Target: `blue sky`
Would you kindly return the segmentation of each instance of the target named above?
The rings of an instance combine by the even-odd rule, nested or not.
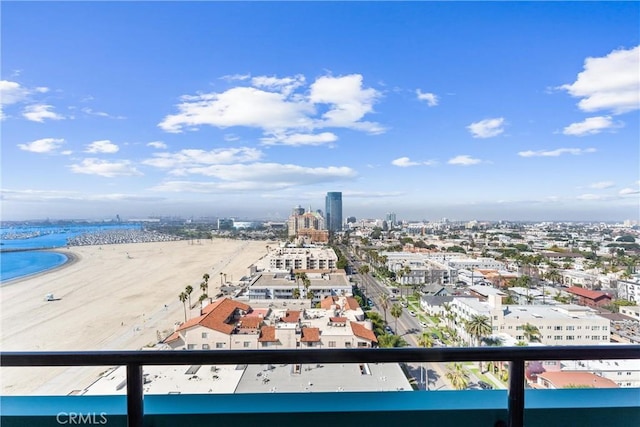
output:
[[[149,215],[218,216],[285,218],[296,204],[323,210],[326,191],[343,191],[344,216],[381,217],[395,211],[399,219],[511,220],[638,220],[640,195],[640,65],[640,5],[636,2],[560,3],[360,2],[296,3],[142,2],[2,2],[1,98],[2,106],[2,219],[144,217]]]

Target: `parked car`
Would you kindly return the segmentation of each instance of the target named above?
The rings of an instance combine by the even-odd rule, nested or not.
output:
[[[493,386],[490,384],[486,382],[482,381],[478,381],[478,383],[479,387],[485,390],[489,389],[493,389]]]
[[[416,315],[416,313],[414,311],[410,310],[408,311],[409,315],[415,317]]]
[[[369,300],[368,298],[367,303],[369,307],[373,307],[374,306],[374,302],[370,299]]]
[[[406,301],[402,301],[401,304],[401,306],[406,308],[407,306],[408,308],[408,303]]]
[[[427,328],[428,326],[426,322],[420,321],[422,322],[419,322],[421,327],[423,328]]]
[[[394,332],[392,328],[388,325],[387,324],[384,328],[385,332],[387,332],[389,334],[394,334]]]

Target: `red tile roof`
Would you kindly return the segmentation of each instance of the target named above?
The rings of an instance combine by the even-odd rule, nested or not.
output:
[[[334,296],[326,296],[320,303],[321,308],[326,310],[331,308],[332,307],[330,306],[335,304],[338,298]]]
[[[181,338],[178,332],[176,331],[169,336],[163,340],[163,343],[168,343],[176,341],[180,339],[182,339]]]
[[[330,317],[330,322],[335,323],[346,323],[347,319],[346,317]]]
[[[296,323],[300,320],[301,311],[291,311],[287,310],[285,315],[286,316],[281,318],[281,322],[282,321],[286,323]]]
[[[616,388],[620,387],[613,381],[599,376],[589,372],[573,372],[565,371],[555,372],[551,371],[538,374],[538,377],[546,380],[553,384],[557,388],[565,388],[569,386],[585,386],[597,388]]]
[[[575,295],[585,298],[593,300],[597,300],[603,298],[607,298],[611,299],[611,297],[603,292],[591,290],[579,287],[574,286],[567,289],[566,291]]]
[[[320,329],[318,328],[304,327],[302,329],[300,342],[319,342],[320,340]]]
[[[276,327],[274,326],[262,326],[260,336],[258,340],[260,342],[277,342],[276,333],[275,335]]]
[[[346,304],[345,308],[351,310],[356,310],[360,307],[356,299],[352,297],[346,297]]]
[[[263,321],[263,319],[259,317],[254,317],[244,316],[240,319],[239,324],[240,322],[240,327],[244,329],[258,329],[261,324]]]
[[[203,315],[189,320],[181,325],[177,331],[184,330],[197,325],[201,326],[227,334],[231,334],[235,328],[235,323],[230,324],[226,323],[236,310],[248,312],[252,308],[246,304],[226,298],[214,301],[203,309]]]
[[[363,325],[355,322],[350,322],[353,334],[357,337],[365,339],[377,343],[377,339],[373,331],[367,328]]]

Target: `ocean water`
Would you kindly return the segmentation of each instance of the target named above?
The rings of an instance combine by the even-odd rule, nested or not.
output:
[[[65,255],[58,253],[33,249],[52,249],[66,247],[68,239],[84,233],[113,230],[130,229],[141,229],[139,225],[78,225],[72,224],[67,226],[12,227],[6,227],[0,228],[0,270],[0,283],[51,269],[65,263],[68,259]],[[20,250],[15,252],[11,250]]]

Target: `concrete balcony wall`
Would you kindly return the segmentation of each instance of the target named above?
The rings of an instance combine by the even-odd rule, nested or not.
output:
[[[507,421],[507,393],[501,390],[469,390],[465,391],[411,392],[358,392],[182,395],[148,395],[144,397],[144,426],[164,427],[183,426],[231,426],[238,427],[303,425],[309,427],[333,425],[364,426],[432,425],[440,427],[475,426],[494,427],[498,421]],[[640,389],[566,389],[562,390],[526,390],[524,422],[527,427],[564,427],[569,426],[592,427],[624,427],[640,425]],[[126,396],[2,396],[0,400],[0,423],[3,427],[26,426],[96,425],[126,426]]]

